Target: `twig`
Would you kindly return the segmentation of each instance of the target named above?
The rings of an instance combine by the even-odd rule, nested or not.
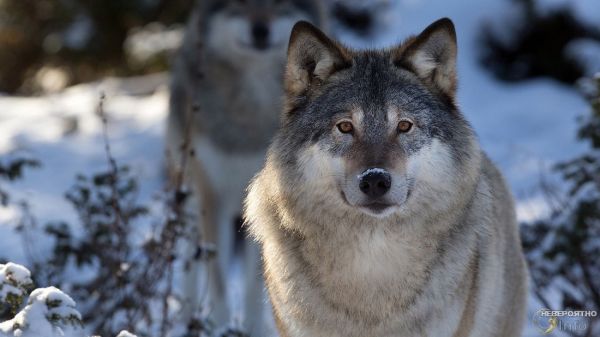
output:
[[[123,219],[121,207],[119,201],[119,194],[117,184],[119,172],[117,163],[112,153],[108,133],[108,118],[104,110],[104,105],[106,97],[103,91],[100,96],[96,111],[102,122],[103,132],[102,132],[106,158],[109,164],[110,172],[109,180],[111,191],[111,201],[115,217],[113,224],[113,228],[119,235],[120,244],[127,245],[125,232],[123,233],[121,224]]]

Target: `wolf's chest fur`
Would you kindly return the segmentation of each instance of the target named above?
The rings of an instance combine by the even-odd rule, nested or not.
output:
[[[307,240],[300,249],[307,268],[319,278],[319,285],[324,291],[324,299],[336,305],[354,310],[362,310],[366,313],[378,312],[381,318],[402,306],[415,295],[414,285],[424,281],[426,267],[434,249],[418,242],[410,242],[400,233],[366,225],[366,228],[354,229],[350,232],[343,232],[335,236],[326,236],[320,240]],[[343,222],[335,225],[341,227],[345,226]]]
[[[289,320],[293,314],[294,325],[290,328],[292,336],[402,336],[411,334],[424,335],[426,330],[415,330],[414,323],[433,315],[438,301],[454,304],[458,315],[464,306],[464,300],[450,301],[443,299],[449,292],[453,292],[466,276],[469,267],[459,263],[453,267],[457,277],[447,278],[434,266],[439,263],[451,265],[456,258],[453,254],[466,255],[473,251],[469,244],[460,253],[454,252],[441,258],[438,253],[441,248],[435,238],[418,238],[399,230],[395,231],[385,225],[377,227],[364,226],[345,229],[343,220],[335,224],[340,229],[336,234],[322,233],[320,238],[287,239],[266,241],[264,255],[279,256],[279,259],[265,261],[268,283],[275,304]],[[286,280],[286,284],[268,281],[271,277]],[[431,287],[440,288],[440,293],[430,293]],[[282,293],[286,293],[286,301],[278,302]],[[302,303],[303,310],[298,310],[298,303]],[[432,281],[432,274],[438,280]]]

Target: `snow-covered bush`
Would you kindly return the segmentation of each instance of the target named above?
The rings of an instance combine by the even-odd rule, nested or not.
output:
[[[598,239],[600,235],[600,73],[594,80],[596,88],[590,97],[591,113],[584,118],[579,133],[580,138],[590,143],[592,149],[580,157],[559,165],[557,167],[571,187],[567,204],[549,218],[522,226],[522,238],[528,261],[535,295],[545,306],[551,309],[578,310],[591,310],[600,311],[600,245]],[[587,327],[587,331],[582,335],[595,337],[600,331],[600,322],[593,319]],[[552,308],[551,293],[560,295],[560,308]]]
[[[37,288],[30,294],[26,305],[11,319],[0,323],[0,337],[85,337],[81,315],[77,310],[75,301],[71,297],[54,287]],[[8,306],[16,312],[27,296],[28,289],[32,287],[31,272],[23,266],[12,263],[0,264],[0,306]],[[136,337],[126,331],[122,331],[117,337]]]

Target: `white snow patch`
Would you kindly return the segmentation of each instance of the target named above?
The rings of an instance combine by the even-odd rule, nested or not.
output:
[[[158,54],[165,53],[170,54],[176,51],[183,40],[183,27],[179,26],[166,27],[159,23],[151,23],[141,28],[137,28],[129,34],[124,43],[124,47],[128,57],[139,63],[145,63],[149,61]]]
[[[23,266],[10,262],[4,265],[0,265],[0,280],[4,279],[16,282],[22,284],[31,283],[31,275],[29,270]]]
[[[535,198],[523,200],[516,203],[516,211],[517,219],[518,223],[530,223],[536,220],[541,219],[550,215],[551,214],[551,210],[548,204],[547,200],[541,197],[535,197]]]
[[[125,330],[124,330],[120,332],[116,337],[137,337],[137,336]]]
[[[370,174],[384,174],[388,172],[385,169],[381,168],[369,168],[357,176],[358,179],[360,180],[364,178],[366,176]]]

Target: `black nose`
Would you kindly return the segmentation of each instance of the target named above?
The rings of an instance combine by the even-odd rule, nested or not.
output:
[[[269,37],[270,32],[269,27],[266,23],[262,22],[255,22],[252,27],[252,35],[254,42],[254,46],[258,49],[264,49],[268,47]]]
[[[388,192],[391,186],[391,177],[389,173],[382,169],[369,169],[361,174],[359,180],[359,187],[361,191],[371,198],[377,198],[382,196]]]

